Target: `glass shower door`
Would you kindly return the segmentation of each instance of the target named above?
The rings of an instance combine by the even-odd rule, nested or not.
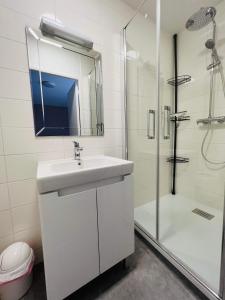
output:
[[[202,5],[196,3],[187,7],[187,15],[181,20],[178,8],[172,11],[168,8],[173,7],[173,0],[161,2],[161,39],[160,54],[161,58],[160,71],[160,103],[162,111],[161,117],[160,156],[160,186],[159,241],[172,256],[177,260],[191,273],[217,294],[221,294],[220,287],[220,274],[222,243],[225,168],[225,163],[218,163],[225,161],[225,148],[224,144],[225,130],[224,122],[209,121],[210,96],[212,98],[211,109],[212,117],[225,116],[225,98],[219,68],[223,69],[224,44],[223,40],[225,36],[223,26],[225,14],[225,1],[207,1],[208,6],[203,12]],[[207,47],[207,41],[212,41],[215,23],[217,27],[214,50]],[[221,64],[210,67],[211,63],[216,64],[216,50]],[[218,12],[214,15],[210,15],[211,11]],[[214,75],[214,85],[210,81]]]
[[[135,206],[134,217],[135,215],[135,223],[138,229],[142,230],[152,237],[156,238],[156,196],[157,176],[156,171],[157,149],[156,125],[157,121],[157,107],[156,90],[157,86],[156,69],[156,26],[154,21],[147,15],[143,17],[143,11],[145,11],[145,5],[143,5],[137,14],[128,25],[125,30],[126,38],[126,59],[127,119],[128,159],[134,161],[134,184]],[[151,5],[155,6],[155,1],[150,1]]]

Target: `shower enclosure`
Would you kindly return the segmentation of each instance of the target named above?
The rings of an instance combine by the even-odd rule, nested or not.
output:
[[[143,236],[193,283],[211,299],[225,299],[224,281],[225,277],[224,222],[225,151],[225,92],[224,69],[225,45],[225,0],[200,0],[196,1],[186,0],[146,0],[139,4],[136,13],[124,29],[125,71],[126,157],[135,163],[134,179],[135,187],[135,228]],[[130,1],[134,8],[135,1]]]

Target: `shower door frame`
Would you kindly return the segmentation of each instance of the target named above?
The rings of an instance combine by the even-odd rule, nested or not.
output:
[[[225,300],[225,189],[224,192],[223,225],[222,232],[222,241],[221,256],[220,273],[219,292],[218,294],[213,290],[203,281],[186,265],[177,257],[166,248],[159,240],[159,217],[160,211],[159,209],[160,197],[159,193],[160,189],[160,128],[161,130],[160,121],[160,111],[161,107],[160,94],[160,57],[161,15],[161,0],[156,0],[156,75],[157,83],[156,88],[157,110],[157,135],[156,133],[157,143],[156,168],[157,179],[156,177],[156,237],[153,236],[142,227],[135,223],[135,230],[142,236],[179,271],[203,293],[211,300]],[[124,156],[127,160],[129,151],[128,146],[128,128],[127,105],[127,75],[126,70],[127,66],[126,62],[127,58],[126,35],[126,29],[139,12],[140,7],[148,0],[142,0],[135,13],[123,29],[123,49],[124,55],[123,59],[124,63],[124,106],[125,150]]]

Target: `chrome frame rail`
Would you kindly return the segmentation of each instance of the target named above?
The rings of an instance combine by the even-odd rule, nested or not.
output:
[[[128,159],[128,124],[127,107],[127,73],[126,68],[127,70],[126,56],[127,52],[126,39],[126,29],[128,25],[130,22],[123,28],[123,47],[124,55],[123,59],[124,65],[124,119],[125,137],[124,135],[125,142],[124,140],[125,144],[124,151],[125,151],[124,156],[127,161]]]
[[[223,216],[223,220],[222,237],[222,243],[221,256],[220,273],[220,281],[219,294],[222,299],[225,300],[225,185],[224,188],[224,199]]]
[[[124,27],[122,30],[123,38],[123,56],[124,66],[123,70],[124,74],[123,73],[124,81],[124,124],[125,132],[124,141],[125,139],[124,156],[127,161],[128,159],[128,127],[127,104],[127,75],[126,68],[127,70],[126,55],[127,51],[126,40],[126,30],[128,25],[129,25],[139,12],[140,8],[147,0],[142,0],[139,5],[138,5],[134,14],[132,17]]]
[[[160,229],[159,224],[160,226],[159,219],[159,209],[160,201],[159,203],[160,195],[160,114],[161,110],[160,87],[160,36],[161,10],[161,0],[156,0],[156,74],[157,84],[156,97],[158,105],[157,106],[157,111],[158,109],[157,116],[157,153],[156,158],[157,156],[156,165],[156,239],[158,242]]]

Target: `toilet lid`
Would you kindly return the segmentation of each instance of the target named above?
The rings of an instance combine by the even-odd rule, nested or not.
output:
[[[23,265],[30,256],[32,250],[29,245],[23,242],[16,242],[4,250],[0,256],[0,273],[8,272],[12,271],[16,269],[20,266]]]

